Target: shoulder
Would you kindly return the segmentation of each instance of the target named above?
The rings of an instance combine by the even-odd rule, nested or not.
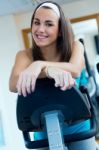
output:
[[[25,50],[20,50],[16,55],[15,62],[14,66],[17,68],[23,67],[24,68],[25,68],[33,62],[32,55],[32,50],[31,49],[27,49]]]
[[[83,53],[84,51],[84,47],[82,43],[78,40],[75,40],[73,43],[73,49],[77,49],[82,51]]]
[[[24,49],[26,50],[21,50],[17,52],[16,56],[16,60],[20,60],[21,58],[21,60],[26,59],[24,60],[29,60],[33,61],[32,54],[32,49]]]

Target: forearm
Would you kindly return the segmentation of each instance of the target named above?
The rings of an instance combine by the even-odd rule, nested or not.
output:
[[[72,77],[74,77],[74,78],[79,76],[84,66],[83,64],[81,65],[77,65],[72,63],[60,62],[53,62],[45,61],[41,61],[42,67],[43,69],[41,70],[43,70],[40,75],[42,77],[43,75],[43,77],[47,75],[44,73],[44,68],[49,67],[57,67],[67,71],[71,73]]]
[[[9,80],[9,90],[12,92],[17,93],[17,88],[16,88],[18,77],[16,76],[12,77],[12,75]]]

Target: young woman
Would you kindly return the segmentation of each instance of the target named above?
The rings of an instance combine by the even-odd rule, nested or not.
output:
[[[55,81],[55,85],[56,87],[60,87],[60,90],[65,90],[71,88],[75,83],[77,77],[78,79],[84,67],[84,49],[82,45],[79,41],[76,41],[73,33],[71,25],[68,19],[64,17],[62,10],[59,5],[53,2],[49,1],[39,4],[33,14],[31,21],[31,26],[33,43],[33,47],[29,49],[22,51],[18,52],[16,56],[16,60],[14,65],[12,71],[9,83],[10,91],[14,92],[18,92],[19,96],[20,95],[26,96],[28,92],[29,93],[33,92],[35,90],[35,86],[37,78],[45,78],[43,77],[53,78]],[[92,150],[96,150],[94,137],[86,140],[70,143],[67,145],[68,150],[88,150],[88,149]],[[90,122],[88,119],[87,121],[81,122],[67,128],[65,131],[66,134],[70,133],[77,133],[91,129],[90,128]],[[40,133],[36,133],[35,135],[35,139],[41,138],[40,137]]]

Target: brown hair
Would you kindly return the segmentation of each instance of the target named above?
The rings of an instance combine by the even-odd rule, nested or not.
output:
[[[60,13],[59,24],[59,29],[60,35],[57,39],[57,51],[59,55],[60,53],[60,61],[68,62],[71,56],[72,51],[72,47],[74,39],[74,36],[71,24],[69,19],[67,18],[65,18],[64,14],[61,8],[57,3],[51,1],[48,1],[44,2],[38,5],[34,11],[33,16],[32,14],[31,24],[31,28],[32,28],[34,17],[37,9],[44,3],[48,2],[54,4],[58,7]],[[33,59],[36,60],[44,60],[43,56],[39,47],[38,47],[32,37],[33,43],[32,49],[33,53]],[[46,6],[41,6],[46,9],[51,9],[50,7]]]

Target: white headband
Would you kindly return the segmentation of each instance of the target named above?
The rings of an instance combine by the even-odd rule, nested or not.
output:
[[[60,13],[58,8],[55,4],[47,2],[44,3],[37,8],[37,10],[42,7],[45,6],[46,6],[52,9],[58,16],[59,17],[60,17]]]

